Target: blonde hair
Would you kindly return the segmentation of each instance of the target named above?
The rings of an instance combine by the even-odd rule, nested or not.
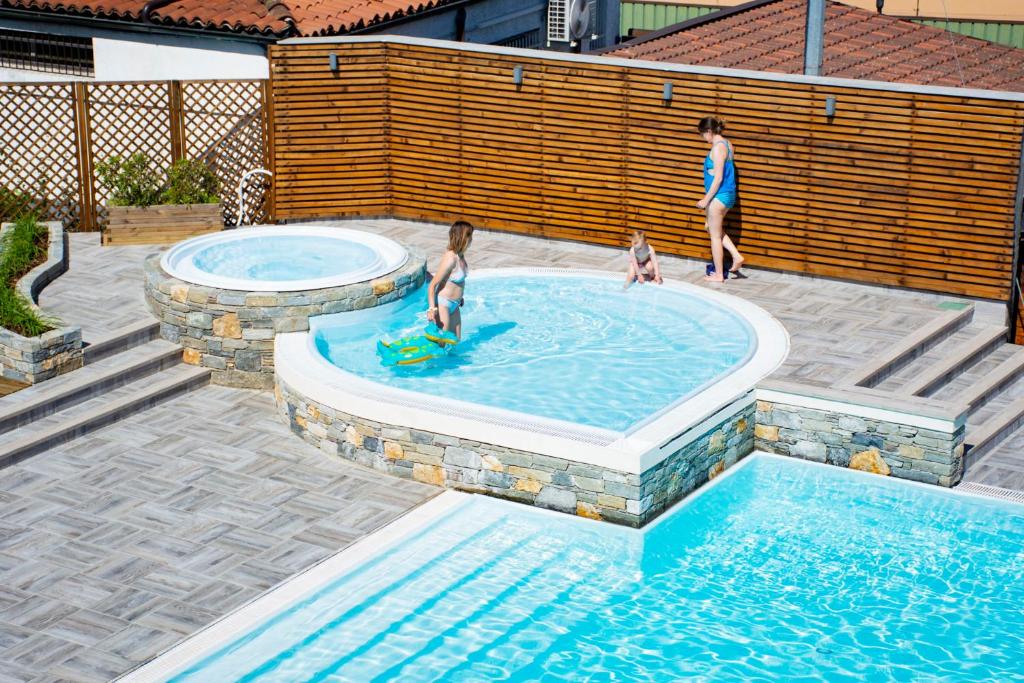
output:
[[[466,221],[460,220],[452,223],[449,231],[448,250],[452,251],[458,254],[462,254],[468,246],[474,230],[472,224]]]

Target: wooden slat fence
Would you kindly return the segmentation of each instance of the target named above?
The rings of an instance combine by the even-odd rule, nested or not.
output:
[[[143,151],[161,168],[180,158],[201,158],[207,161],[221,180],[225,222],[233,223],[237,214],[235,191],[242,172],[268,164],[265,110],[266,80],[236,81],[185,81],[181,82],[0,84],[0,131],[4,143],[0,149],[0,219],[7,220],[27,209],[41,212],[47,219],[62,220],[70,230],[93,230],[104,224],[106,193],[99,185],[95,173],[96,164],[115,154],[123,157]],[[249,213],[259,220],[267,220],[269,203]]]
[[[626,245],[627,230],[645,229],[662,251],[692,257],[708,257],[703,215],[693,207],[702,194],[701,164],[707,149],[694,130],[700,116],[715,113],[726,117],[740,172],[740,205],[731,213],[730,228],[752,265],[893,285],[1006,300],[1011,282],[1014,200],[1022,133],[1021,102],[682,72],[605,60],[578,62],[536,53],[503,54],[394,41],[382,42],[290,43],[271,48],[273,166],[277,177],[274,210],[278,218],[368,215],[446,221],[463,216],[484,227],[613,245]],[[837,97],[836,116],[825,117],[825,98]],[[661,100],[665,81],[674,83],[671,105]],[[513,84],[513,68],[524,67],[524,84]],[[329,53],[339,56],[338,72],[328,70]]]

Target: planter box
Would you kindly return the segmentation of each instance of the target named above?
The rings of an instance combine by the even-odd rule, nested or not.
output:
[[[24,337],[10,330],[0,328],[0,376],[16,384],[34,384],[83,366],[83,347],[80,326],[62,326],[36,337]],[[47,222],[49,237],[48,257],[46,261],[32,269],[16,283],[16,288],[29,302],[33,309],[48,318],[37,306],[39,293],[45,286],[67,270],[69,265],[66,237],[61,222]],[[0,233],[10,228],[11,224],[3,224],[0,228]]]
[[[107,207],[109,221],[102,234],[102,244],[107,245],[152,244],[171,244],[196,235],[223,230],[222,205],[218,204],[157,205],[146,207],[125,206]]]

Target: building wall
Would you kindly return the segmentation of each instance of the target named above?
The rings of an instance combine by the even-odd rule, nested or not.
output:
[[[569,44],[556,42],[548,45],[546,38],[548,0],[483,0],[465,5],[466,17],[464,41],[485,44],[502,43],[513,37],[532,31],[540,31],[540,47],[556,50],[569,50]],[[458,8],[453,8],[446,11],[429,14],[423,17],[367,33],[383,33],[425,38],[457,40],[455,19]],[[583,50],[594,49],[615,44],[617,35],[619,0],[598,0],[599,16],[592,18],[592,28],[600,37],[594,41],[584,41]]]
[[[64,76],[48,72],[23,70],[0,67],[0,82],[84,80],[111,81],[228,79],[266,79],[269,72],[265,46],[258,43],[215,37],[172,35],[131,31],[122,31],[75,25],[23,20],[1,17],[0,28],[29,31],[54,35],[93,37],[95,72],[94,78]]]

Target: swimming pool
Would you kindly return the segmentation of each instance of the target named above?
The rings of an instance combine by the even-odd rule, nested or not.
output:
[[[735,297],[678,282],[621,289],[621,278],[598,272],[549,269],[495,269],[474,271],[463,310],[464,336],[452,357],[410,367],[383,367],[375,352],[376,339],[398,337],[423,330],[424,292],[376,309],[312,318],[309,335],[280,335],[275,360],[278,378],[302,391],[304,396],[342,410],[355,406],[377,421],[420,428],[442,425],[452,434],[486,423],[490,435],[518,430],[602,446],[629,441],[641,450],[671,438],[750,390],[756,381],[779,366],[788,351],[788,335],[780,324],[760,308]]]
[[[756,680],[1007,680],[1024,676],[1024,581],[1024,506],[775,456],[755,455],[642,531],[628,530],[477,497],[466,498],[341,575],[310,577],[303,596],[242,635],[215,628],[205,635],[205,652],[193,642],[194,659],[182,660],[185,647],[141,671],[133,680],[211,681],[378,680]]]
[[[728,307],[716,305],[698,293],[654,286],[636,287],[623,293],[620,281],[596,276],[553,277],[547,274],[504,274],[499,272],[472,279],[463,310],[464,338],[453,355],[414,366],[384,367],[375,351],[376,341],[417,334],[424,326],[426,287],[398,302],[374,311],[318,318],[311,325],[317,351],[335,366],[358,377],[397,389],[417,392],[448,401],[464,402],[617,432],[626,432],[731,372],[756,352],[758,338],[749,323]]]
[[[167,273],[187,282],[230,290],[283,292],[333,287],[369,280],[391,272],[402,266],[407,258],[406,250],[392,240],[372,233],[326,226],[297,225],[293,226],[247,228],[204,235],[179,243],[163,255],[161,265]]]

